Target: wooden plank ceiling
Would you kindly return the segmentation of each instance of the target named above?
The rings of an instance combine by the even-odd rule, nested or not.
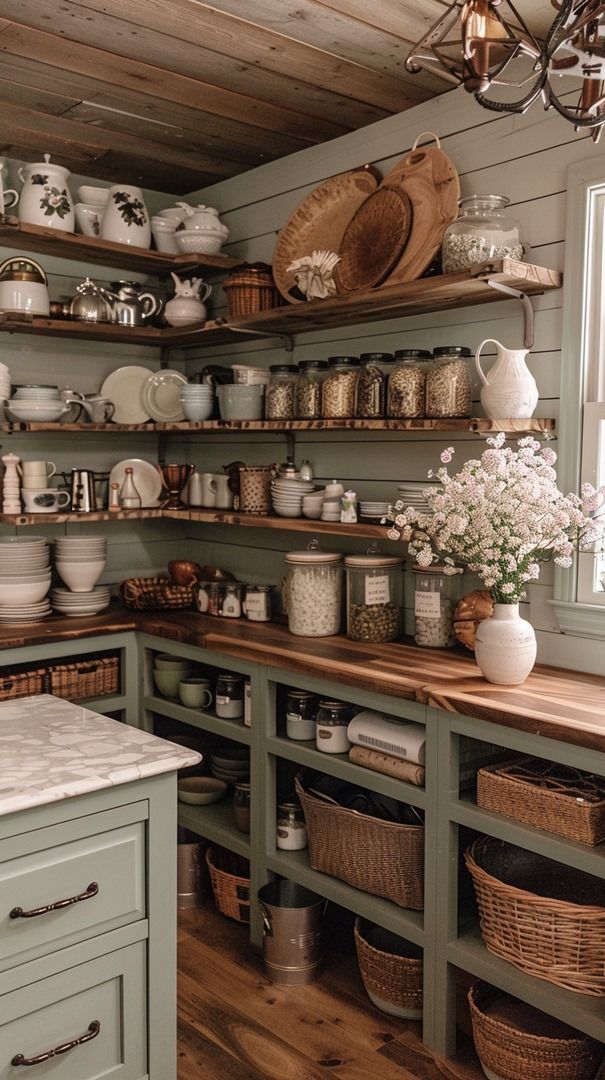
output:
[[[74,172],[181,194],[372,123],[450,89],[448,82],[424,73],[414,77],[405,71],[404,62],[410,47],[448,7],[444,0],[216,0],[212,5],[196,0],[17,0],[0,0],[0,154],[35,162],[46,150]],[[518,6],[536,29],[554,17],[550,0],[520,0]]]

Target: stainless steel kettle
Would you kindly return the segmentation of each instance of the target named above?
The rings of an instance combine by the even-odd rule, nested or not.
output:
[[[124,326],[142,326],[150,318],[160,315],[164,306],[164,301],[152,292],[142,291],[140,283],[135,281],[119,281],[111,283],[111,291],[103,288],[102,296],[110,305],[112,321]]]
[[[72,512],[80,512],[84,513],[96,511],[97,507],[95,488],[95,475],[92,470],[82,469],[72,469],[70,477],[70,493],[71,503],[70,508]]]

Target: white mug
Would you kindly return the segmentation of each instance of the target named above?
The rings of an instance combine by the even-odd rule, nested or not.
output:
[[[22,461],[19,467],[19,471],[24,479],[26,478],[31,479],[35,477],[42,477],[47,480],[54,476],[56,472],[56,465],[50,461],[33,460],[31,461]]]
[[[211,508],[216,506],[216,477],[210,473],[202,473],[202,506],[205,508]]]
[[[151,229],[148,211],[144,203],[141,188],[132,185],[116,184],[108,188],[108,196],[101,224],[101,239],[148,249],[151,244]]]
[[[22,490],[22,496],[25,510],[30,513],[53,513],[67,506],[70,501],[70,496],[68,492],[49,488],[40,488],[36,489],[26,489]]]

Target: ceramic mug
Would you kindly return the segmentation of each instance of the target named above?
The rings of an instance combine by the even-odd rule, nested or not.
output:
[[[56,465],[50,461],[32,460],[34,461],[22,461],[18,469],[24,479],[42,478],[46,481],[54,476],[56,472]]]
[[[210,679],[202,677],[189,677],[180,681],[178,689],[178,695],[182,704],[187,707],[199,709],[207,708],[213,703],[213,696],[210,686]]]
[[[205,508],[212,508],[216,506],[216,496],[217,492],[216,481],[216,476],[210,473],[202,473],[202,506]]]
[[[151,244],[151,229],[148,211],[144,203],[141,188],[132,185],[116,184],[108,188],[108,197],[101,224],[101,239],[148,249]]]
[[[38,488],[36,489],[22,489],[22,495],[25,511],[31,513],[54,513],[66,507],[70,501],[70,496],[68,492],[49,488]]]

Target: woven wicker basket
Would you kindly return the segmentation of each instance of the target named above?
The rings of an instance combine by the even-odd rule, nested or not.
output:
[[[593,1080],[604,1048],[597,1042],[581,1033],[510,997],[482,982],[477,982],[471,987],[468,995],[476,1050],[484,1070],[504,1080],[518,1080],[521,1076],[526,1080]],[[508,1017],[508,1013],[518,1016],[517,1023]]]
[[[480,916],[481,933],[487,949],[530,974],[571,990],[595,996],[605,995],[605,881],[492,838],[476,840],[465,853],[465,861],[473,880]]]
[[[44,692],[44,669],[35,669],[30,671],[12,672],[0,678],[0,700],[7,700],[27,696],[40,694]]]
[[[128,579],[122,582],[119,587],[120,596],[125,606],[136,610],[170,609],[186,608],[193,605],[195,586],[186,586],[173,584],[168,578],[153,577],[151,578],[138,578]]]
[[[220,913],[241,923],[249,924],[250,919],[250,888],[249,865],[245,859],[221,848],[210,846],[206,852],[206,861],[209,871],[215,903]]]
[[[303,807],[308,834],[310,863],[313,869],[332,875],[367,893],[384,897],[402,907],[418,910],[423,908],[424,860],[424,826],[406,825],[385,821],[325,802],[304,791],[304,775],[295,779],[296,792]]]
[[[90,697],[101,696],[120,692],[120,663],[118,655],[94,658],[51,666],[45,674],[45,691],[54,695],[72,701]]]
[[[265,265],[252,265],[234,270],[224,282],[222,286],[227,298],[229,316],[233,317],[250,314],[273,308],[281,304],[281,299],[274,282],[270,267]]]
[[[380,927],[375,926],[358,917],[354,926],[354,937],[358,964],[365,989],[373,1003],[382,1011],[408,1019],[418,1019],[422,1016],[423,1000],[423,965],[421,949],[402,940]]]
[[[593,846],[605,840],[605,788],[601,779],[588,773],[532,757],[523,757],[511,762],[480,769],[477,775],[477,802],[480,807],[521,821],[540,829],[568,837],[580,843]]]

